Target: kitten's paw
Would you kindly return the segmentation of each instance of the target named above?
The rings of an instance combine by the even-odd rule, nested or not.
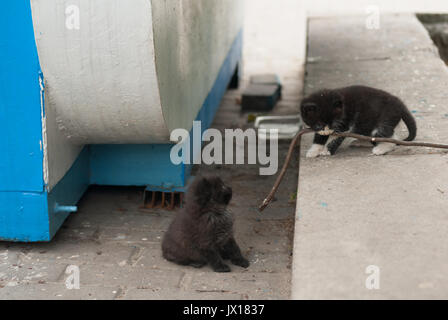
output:
[[[391,151],[395,148],[395,146],[394,144],[386,143],[381,143],[372,149],[372,154],[375,155],[383,155]]]
[[[191,266],[195,268],[200,268],[202,267],[207,263],[203,262],[193,262],[189,264]]]
[[[214,266],[213,269],[216,272],[230,272],[231,270],[229,266],[225,264],[221,264],[223,265]]]
[[[314,158],[318,157],[323,150],[324,150],[324,146],[322,145],[317,144],[313,144],[309,150],[307,151],[306,156],[308,158]]]
[[[231,262],[235,265],[240,266],[244,268],[250,267],[249,266],[250,264],[248,260],[243,257],[241,257],[237,259],[232,259]]]
[[[378,147],[376,147],[372,149],[372,155],[378,156],[386,154],[384,152],[378,149],[376,148]]]
[[[325,147],[319,154],[321,156],[331,156],[331,152]]]

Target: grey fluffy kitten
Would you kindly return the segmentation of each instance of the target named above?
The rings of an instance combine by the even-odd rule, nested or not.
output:
[[[233,264],[246,268],[250,265],[248,260],[243,257],[233,235],[233,216],[226,208],[232,197],[232,189],[224,184],[219,177],[197,178],[188,191],[184,208],[178,213],[169,227],[162,242],[162,248],[163,256],[168,260],[181,265],[190,265],[199,268],[209,263],[215,272],[227,272],[231,271],[230,267],[223,261],[229,258]]]

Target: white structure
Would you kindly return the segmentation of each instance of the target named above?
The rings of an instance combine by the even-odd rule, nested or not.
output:
[[[35,36],[41,67],[45,78],[46,108],[46,149],[48,185],[52,187],[59,181],[71,166],[85,144],[133,144],[168,143],[170,131],[176,128],[184,128],[189,130],[212,87],[231,46],[241,29],[243,19],[242,0],[215,1],[201,0],[126,0],[31,0]]]

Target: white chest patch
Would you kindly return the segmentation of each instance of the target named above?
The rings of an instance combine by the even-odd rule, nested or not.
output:
[[[318,134],[321,135],[331,135],[334,131],[335,130],[331,130],[328,126],[325,126],[324,130],[319,131]]]

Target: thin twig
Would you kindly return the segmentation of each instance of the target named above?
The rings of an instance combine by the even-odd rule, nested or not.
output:
[[[309,133],[314,132],[313,130],[309,129],[304,129],[300,131],[299,131],[292,141],[289,147],[289,149],[286,157],[285,162],[281,170],[279,175],[276,180],[272,189],[268,196],[266,197],[262,204],[259,208],[260,211],[263,211],[267,205],[271,202],[285,174],[293,153],[295,146],[298,145],[300,149],[301,139],[302,135]],[[299,153],[299,161],[300,159],[300,151]]]
[[[297,145],[299,150],[298,165],[298,173],[299,175],[300,163],[300,151],[301,139],[302,135],[310,133],[315,131],[309,129],[304,129],[299,131],[292,141],[289,148],[284,164],[270,192],[259,207],[259,211],[263,211],[267,207],[274,197],[275,193],[276,193],[289,165],[295,146]],[[426,147],[444,149],[448,149],[448,145],[442,144],[438,144],[419,142],[406,141],[398,140],[390,138],[374,137],[370,137],[352,133],[345,132],[343,133],[332,133],[333,136],[340,137],[349,137],[357,139],[376,143],[381,142],[393,143],[398,145]]]
[[[428,147],[433,148],[448,149],[448,145],[442,144],[437,144],[421,142],[403,141],[390,138],[374,137],[370,137],[352,133],[345,132],[343,133],[335,133],[331,134],[334,136],[341,137],[349,137],[371,142],[384,142],[393,143],[399,145],[409,146],[413,146]]]

